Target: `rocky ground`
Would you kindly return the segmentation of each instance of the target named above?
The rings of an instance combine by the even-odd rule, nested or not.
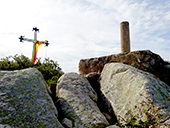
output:
[[[80,74],[74,73],[67,73],[60,77],[57,83],[52,84],[48,87],[41,74],[38,70],[34,68],[12,71],[0,71],[0,127],[5,128],[31,127],[52,128],[104,128],[133,127],[159,127],[163,128],[170,127],[170,87],[154,75],[151,73],[162,63],[162,59],[157,55],[149,51],[138,51],[130,53],[115,55],[105,57],[82,60],[81,59],[79,67]]]

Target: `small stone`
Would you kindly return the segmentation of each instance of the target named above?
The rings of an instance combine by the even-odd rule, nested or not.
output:
[[[121,127],[114,125],[112,125],[107,127],[105,128],[119,128]]]
[[[0,128],[12,128],[8,125],[4,125],[0,124]]]
[[[106,117],[106,118],[110,123],[111,121],[111,116],[108,114],[104,112],[101,113]]]
[[[72,128],[72,121],[66,118],[65,117],[62,121],[62,125],[67,128]]]

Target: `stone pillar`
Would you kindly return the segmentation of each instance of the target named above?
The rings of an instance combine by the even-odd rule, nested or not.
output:
[[[124,21],[120,23],[120,28],[121,42],[121,53],[131,52],[130,51],[130,38],[129,33],[130,35],[129,28],[129,22],[125,21]]]

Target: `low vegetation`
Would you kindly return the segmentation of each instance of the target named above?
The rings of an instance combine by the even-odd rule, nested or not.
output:
[[[58,65],[57,61],[50,60],[49,58],[45,58],[45,59],[42,63],[41,58],[39,58],[37,59],[37,63],[35,64],[33,64],[29,58],[23,55],[19,55],[17,54],[14,56],[10,56],[5,58],[1,58],[0,65],[0,70],[6,70],[10,71],[23,69],[28,68],[29,68],[33,67],[38,69],[42,74],[48,85],[52,83],[58,82],[56,81],[58,80],[60,76],[64,74],[59,66],[59,63]]]
[[[135,109],[134,107],[133,111],[137,111],[142,115],[147,118],[146,119],[145,121],[144,121],[140,119],[139,114],[134,115],[132,111],[133,110],[129,110],[125,115],[126,121],[124,118],[120,117],[120,118],[126,122],[126,125],[122,125],[118,124],[122,127],[126,127],[125,126],[128,128],[138,128],[136,127],[143,128],[155,128],[163,126],[164,127],[170,128],[170,125],[165,123],[164,122],[166,121],[162,120],[164,115],[160,114],[160,110],[166,107],[168,107],[163,105],[164,102],[170,99],[170,96],[168,97],[163,101],[162,102],[162,103],[158,105],[160,106],[154,106],[153,101],[149,100],[146,102],[147,101],[142,101],[140,104],[140,106],[135,106]],[[140,96],[143,96],[144,97],[141,93]]]

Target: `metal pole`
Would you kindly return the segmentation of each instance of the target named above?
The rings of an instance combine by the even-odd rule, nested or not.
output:
[[[37,40],[37,31],[35,31],[34,34],[34,41]]]
[[[39,33],[39,28],[38,30],[36,26],[34,29],[33,27],[34,35],[34,41],[37,40],[37,30]]]
[[[121,53],[125,53],[130,52],[130,38],[129,33],[130,35],[129,28],[129,22],[125,21],[124,21],[120,23],[120,27],[121,41]]]

